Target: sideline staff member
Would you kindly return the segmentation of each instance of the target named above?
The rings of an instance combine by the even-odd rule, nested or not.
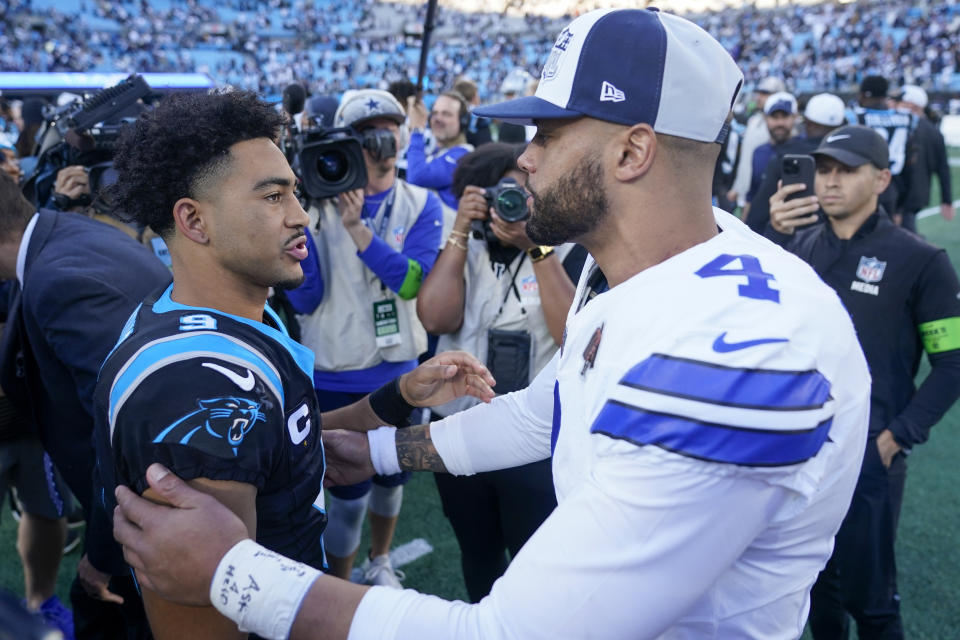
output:
[[[815,639],[846,637],[847,611],[856,619],[860,638],[902,638],[894,554],[894,544],[906,473],[906,456],[913,447],[926,441],[930,431],[960,395],[960,283],[946,253],[893,223],[877,202],[890,179],[887,146],[881,136],[867,126],[848,126],[831,132],[816,151],[815,197],[784,201],[784,197],[803,186],[784,186],[771,199],[771,223],[776,232],[790,233],[820,206],[829,222],[797,233],[785,247],[812,265],[824,281],[836,290],[852,318],[873,378],[869,435],[862,470],[849,512],[837,536],[834,553],[813,590],[810,622]],[[913,382],[923,350],[927,353],[932,369],[918,390]]]
[[[567,318],[563,349],[528,387],[428,426],[325,434],[329,478],[342,482],[380,470],[415,468],[467,474],[544,459],[552,452],[558,506],[518,554],[489,596],[474,606],[382,587],[362,588],[269,558],[247,539],[229,551],[210,586],[215,562],[246,533],[215,503],[169,477],[173,491],[154,473],[151,481],[179,510],[149,504],[122,490],[119,497],[132,523],[117,517],[115,533],[147,583],[187,602],[213,602],[243,627],[274,636],[295,638],[507,638],[800,637],[811,585],[826,559],[855,485],[866,429],[870,379],[852,325],[835,294],[801,261],[754,234],[733,216],[711,207],[712,178],[723,130],[743,77],[723,46],[690,21],[653,10],[605,10],[582,14],[560,34],[546,63],[536,95],[481,110],[481,115],[537,124],[538,133],[519,160],[534,202],[526,233],[541,245],[576,240],[591,253]],[[253,575],[261,589],[248,600],[239,600],[231,587]],[[610,289],[590,299],[598,268]]]

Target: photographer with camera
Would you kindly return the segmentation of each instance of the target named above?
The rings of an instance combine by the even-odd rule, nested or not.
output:
[[[458,161],[474,148],[466,142],[471,115],[468,101],[456,91],[445,91],[437,97],[428,118],[426,107],[422,101],[413,97],[408,98],[408,115],[411,134],[406,156],[407,164],[407,180],[412,184],[435,190],[444,204],[452,209],[457,210],[457,199],[453,191],[453,177]],[[425,148],[425,128],[428,124],[437,144],[436,150],[428,155]]]
[[[338,165],[340,172],[329,172],[338,161],[351,162],[348,145],[360,139],[367,178],[364,187],[314,202],[310,212],[309,257],[302,262],[306,280],[300,288],[288,292],[289,301],[300,314],[302,342],[315,353],[314,385],[322,412],[348,405],[417,366],[417,356],[426,350],[426,334],[416,315],[414,299],[437,257],[442,228],[442,206],[436,195],[396,177],[396,161],[405,115],[400,103],[386,91],[362,90],[345,93],[334,119],[336,127],[349,127],[356,134],[326,143],[316,162],[307,160],[311,149],[306,148],[300,163],[305,187],[312,191],[318,176],[306,172],[309,167],[317,166],[321,177],[355,175],[356,169]],[[409,475],[377,476],[371,481],[347,487],[332,488],[328,508],[329,522],[325,535],[325,551],[333,574],[348,579],[359,546],[361,529],[368,502],[371,515],[371,551],[364,573],[366,582],[401,587],[389,561],[389,552],[402,501],[402,487]]]
[[[527,194],[520,185],[526,178],[515,162],[521,146],[492,142],[462,157],[454,175],[453,190],[460,202],[454,226],[434,268],[424,282],[417,300],[417,313],[428,332],[439,334],[438,352],[463,349],[484,360],[497,382],[496,393],[501,394],[525,387],[554,354],[562,340],[564,323],[587,252],[572,243],[555,248],[539,246],[526,236]],[[517,467],[465,476],[434,473],[444,512],[454,529],[460,548],[463,573],[470,602],[479,602],[508,567],[508,556],[514,556],[556,506],[549,458]],[[463,398],[432,409],[437,420],[477,404]],[[483,234],[470,231],[479,226]]]

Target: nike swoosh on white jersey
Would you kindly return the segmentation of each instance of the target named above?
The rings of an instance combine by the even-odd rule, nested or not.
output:
[[[846,139],[852,137],[848,134],[842,134],[838,135],[830,136],[825,139],[825,142],[829,144],[839,140]]]
[[[201,366],[209,368],[225,376],[233,382],[244,391],[248,392],[252,390],[255,384],[255,379],[251,370],[246,369],[246,376],[241,376],[234,371],[214,363],[206,362]]]

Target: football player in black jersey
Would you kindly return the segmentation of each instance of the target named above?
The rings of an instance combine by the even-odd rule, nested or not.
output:
[[[322,569],[324,564],[321,536],[326,522],[323,495],[324,456],[320,432],[321,420],[312,386],[313,353],[290,338],[276,314],[265,304],[270,287],[296,287],[304,277],[299,263],[307,254],[304,231],[308,219],[295,194],[297,179],[275,141],[283,118],[251,92],[172,95],[125,130],[115,158],[119,179],[114,194],[124,211],[164,239],[171,255],[174,283],[149,297],[131,316],[100,374],[96,395],[98,465],[108,500],[116,484],[128,485],[152,500],[160,497],[147,486],[144,473],[151,462],[162,461],[201,490],[215,496],[242,519],[250,534],[267,547]],[[375,405],[366,399],[323,418],[327,425],[365,430],[390,422],[390,406],[403,405],[406,410],[467,392],[487,400],[492,396],[482,365],[462,353],[395,380]],[[236,626],[211,608],[186,608],[165,600],[144,587],[143,595],[153,634],[158,639],[239,637]]]

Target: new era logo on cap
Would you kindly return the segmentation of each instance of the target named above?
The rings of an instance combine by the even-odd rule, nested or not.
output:
[[[623,9],[615,10],[605,9],[584,13],[565,28],[551,50],[535,95],[475,109],[477,116],[496,118],[506,122],[529,125],[536,120],[587,117],[630,126],[640,123],[649,124],[656,132],[706,142],[719,142],[725,135],[726,123],[743,78],[733,59],[720,43],[699,27],[686,19],[654,10]]]
[[[621,102],[626,99],[624,92],[618,89],[614,85],[604,80],[601,87],[600,102]]]

